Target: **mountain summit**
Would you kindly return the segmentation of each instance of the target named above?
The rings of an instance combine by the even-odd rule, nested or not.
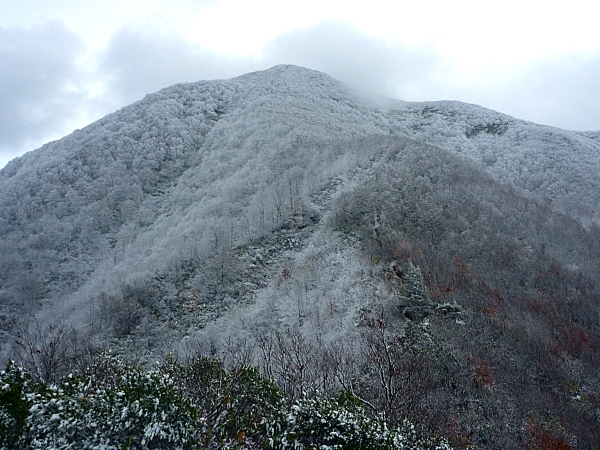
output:
[[[480,107],[453,101],[412,103],[399,101],[369,102],[321,72],[285,65],[231,79],[180,84],[159,91],[92,124],[13,161],[0,171],[0,297],[5,325],[21,316],[21,329],[45,329],[57,321],[76,330],[92,349],[109,347],[144,358],[192,345],[210,345],[224,352],[238,345],[260,342],[268,333],[284,331],[321,349],[358,339],[368,324],[395,323],[398,331],[415,322],[426,328],[428,346],[448,355],[448,386],[436,386],[449,409],[438,432],[446,433],[453,415],[478,443],[497,438],[488,448],[517,448],[501,435],[541,421],[541,411],[549,407],[557,424],[572,420],[561,433],[592,442],[596,421],[599,343],[600,203],[600,142],[595,133],[577,133],[531,123]],[[482,404],[480,412],[456,406],[475,399]],[[544,403],[527,417],[531,399]],[[4,334],[5,353],[11,351],[11,335]],[[420,411],[425,421],[436,422],[430,412]]]

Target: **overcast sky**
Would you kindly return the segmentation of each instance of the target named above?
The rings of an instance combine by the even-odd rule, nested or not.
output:
[[[14,157],[60,137],[150,93],[175,83],[220,78],[228,78],[279,64],[290,63],[324,71],[351,86],[397,98],[414,101],[452,99],[478,104],[527,120],[575,130],[600,130],[600,40],[596,8],[591,0],[549,1],[507,0],[499,2],[436,0],[405,1],[251,0],[0,0],[0,168]]]

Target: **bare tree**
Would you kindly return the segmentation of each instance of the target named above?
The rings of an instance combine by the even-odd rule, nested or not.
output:
[[[283,331],[270,332],[255,327],[252,333],[258,347],[258,355],[261,369],[266,376],[275,380],[291,399],[296,399],[308,395],[312,395],[316,393],[332,392],[339,386],[331,370],[332,366],[328,361],[329,356],[324,347],[314,343],[297,330],[287,329]]]
[[[43,381],[51,383],[58,382],[64,376],[70,372],[75,361],[83,355],[85,351],[73,328],[61,320],[52,324],[42,324],[36,320],[30,325],[24,322],[17,323],[9,332],[14,337],[13,348],[13,357],[16,362],[22,365]]]

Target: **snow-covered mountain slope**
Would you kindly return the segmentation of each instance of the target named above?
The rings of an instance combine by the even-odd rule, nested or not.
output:
[[[318,223],[329,210],[329,202],[355,186],[363,172],[376,176],[374,163],[386,155],[386,144],[375,137],[409,138],[439,147],[469,160],[497,180],[534,195],[577,204],[594,214],[600,205],[600,143],[590,134],[575,133],[527,123],[480,107],[456,102],[393,103],[385,107],[361,99],[326,74],[292,66],[277,66],[271,69],[223,81],[208,81],[178,85],[159,91],[74,133],[11,162],[0,173],[0,234],[2,241],[1,301],[8,306],[26,305],[35,313],[41,304],[58,315],[77,315],[81,321],[105,297],[130,295],[153,280],[153,293],[144,293],[168,304],[196,296],[221,301],[255,291],[243,278],[255,269],[227,270],[249,256],[232,253],[237,250],[288,226],[327,233]],[[281,270],[286,245],[294,246],[281,231],[273,245],[272,270]],[[260,275],[273,280],[274,271]]]
[[[597,133],[579,133],[531,123],[474,105],[451,101],[442,102],[398,103],[390,109],[390,133],[409,137],[448,150],[453,153],[468,158],[501,182],[515,186],[523,191],[572,205],[578,204],[585,211],[588,207],[597,219],[600,203],[600,186],[597,175],[600,168],[600,149]]]
[[[145,227],[158,219],[165,220],[161,206],[168,205],[169,215],[184,213],[177,221],[180,227],[185,225],[189,206],[194,204],[204,217],[212,215],[206,210],[214,197],[231,196],[226,208],[235,217],[239,209],[248,206],[261,183],[271,184],[276,178],[283,182],[283,171],[295,165],[293,158],[311,160],[305,155],[293,155],[299,141],[331,139],[379,132],[375,123],[381,117],[380,113],[357,106],[355,99],[336,82],[325,75],[292,67],[276,67],[269,71],[228,81],[206,82],[175,86],[148,97],[56,142],[51,143],[12,162],[0,174],[3,237],[14,236],[17,244],[22,245],[22,235],[37,242],[34,246],[67,248],[77,240],[81,258],[89,258],[98,250],[114,244],[115,234],[124,224],[136,221],[136,226]],[[238,204],[235,200],[238,190],[243,191]]]
[[[323,74],[290,66],[285,66],[227,81],[205,82],[174,86],[152,95],[85,128],[10,163],[0,174],[2,254],[1,300],[8,306],[24,305],[34,313],[42,302],[53,313],[43,312],[42,316],[76,315],[79,321],[98,305],[98,294],[114,295],[155,277],[177,272],[182,264],[193,264],[195,273],[186,290],[202,286],[201,295],[222,300],[233,288],[226,287],[224,264],[230,260],[230,249],[260,237],[293,216],[311,216],[310,206],[300,200],[307,192],[334,178],[350,162],[347,155],[322,152],[325,144],[362,135],[382,134],[383,113],[363,104],[336,81]],[[183,279],[160,290],[162,303],[180,299]]]
[[[145,363],[173,350],[191,358],[202,348],[240,364],[252,363],[300,396],[328,385],[330,390],[359,387],[376,402],[384,401],[387,378],[396,385],[389,408],[398,417],[406,414],[463,447],[506,449],[580,442],[583,448],[597,448],[600,375],[600,228],[597,223],[600,204],[600,133],[577,133],[529,123],[473,105],[456,102],[369,102],[325,74],[292,66],[281,66],[229,80],[209,81],[171,86],[6,165],[0,177],[0,363],[12,351],[35,372],[44,361],[56,372],[106,347]]]

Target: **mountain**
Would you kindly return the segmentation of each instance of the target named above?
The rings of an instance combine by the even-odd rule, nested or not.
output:
[[[441,376],[424,388],[423,379],[403,379],[419,401],[394,404],[394,410],[412,414],[459,445],[478,445],[487,448],[521,448],[531,436],[585,446],[598,440],[600,337],[599,297],[600,263],[600,179],[600,140],[597,132],[573,132],[526,122],[482,107],[452,101],[413,103],[362,98],[325,74],[293,66],[278,66],[232,79],[182,84],[163,89],[86,127],[10,162],[0,173],[0,297],[3,321],[27,337],[60,323],[73,328],[90,349],[109,347],[147,360],[164,352],[206,347],[234,359],[243,355],[264,368],[272,367],[259,357],[267,342],[283,342],[300,352],[325,355],[333,347],[345,355],[370,342],[366,330],[381,331],[383,322],[400,339],[407,336],[407,324],[419,324],[420,368]],[[4,333],[5,354],[15,351],[12,334]],[[280,370],[269,373],[284,384],[289,373]]]

